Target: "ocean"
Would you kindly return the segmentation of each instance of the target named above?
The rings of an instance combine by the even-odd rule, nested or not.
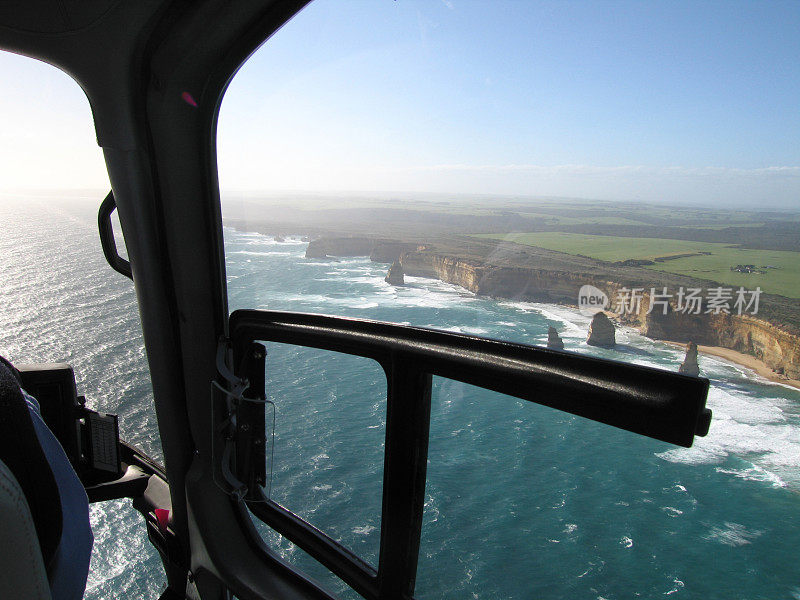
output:
[[[701,355],[700,368],[712,382],[708,406],[715,412],[710,434],[683,450],[533,404],[439,378],[434,381],[428,478],[416,597],[444,599],[557,598],[616,599],[669,597],[674,598],[763,599],[800,598],[800,571],[796,559],[800,541],[800,391],[763,380],[751,371],[723,360]],[[0,202],[0,353],[17,362],[66,361],[75,367],[79,388],[92,408],[120,414],[121,435],[160,460],[161,454],[133,286],[104,263],[96,233],[95,204],[62,204],[39,197]],[[589,319],[568,307],[478,297],[461,288],[433,280],[409,277],[401,288],[383,282],[388,266],[360,258],[317,260],[304,258],[306,244],[299,235],[278,241],[268,236],[225,228],[230,308],[263,308],[334,314],[403,323],[543,345],[550,325],[558,328],[567,350],[676,371],[684,353],[625,328],[617,331],[618,349],[591,348],[584,343]],[[268,344],[267,373],[268,396],[275,406],[274,435],[268,418],[272,454],[270,496],[377,565],[386,377],[373,361],[282,344]],[[86,599],[155,598],[164,584],[159,558],[146,539],[142,520],[125,501],[96,504],[91,509],[95,543]],[[261,527],[267,541],[341,597],[357,597],[285,539]]]

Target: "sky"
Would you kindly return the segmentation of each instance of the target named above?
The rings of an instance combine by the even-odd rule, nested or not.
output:
[[[222,191],[420,192],[577,197],[800,209],[800,2],[573,2],[434,0],[316,0],[262,46],[235,76],[223,100],[218,129],[218,159]],[[0,132],[0,187],[108,187],[100,152],[96,145],[88,104],[76,84],[51,67],[5,53],[0,56],[0,112],[5,122]]]

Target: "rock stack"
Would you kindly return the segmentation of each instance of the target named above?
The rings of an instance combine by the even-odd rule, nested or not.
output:
[[[385,278],[386,282],[392,285],[404,285],[404,273],[401,264],[396,260],[391,266]]]
[[[689,342],[687,349],[685,358],[683,362],[679,367],[678,372],[686,375],[697,376],[700,374],[698,362],[698,352],[697,345],[693,342]]]
[[[601,311],[595,314],[590,325],[588,333],[587,344],[590,345],[608,348],[612,347],[616,345],[614,325],[605,313]]]
[[[564,344],[557,331],[554,327],[550,326],[548,330],[548,335],[547,348],[551,349],[560,350],[564,350]]]

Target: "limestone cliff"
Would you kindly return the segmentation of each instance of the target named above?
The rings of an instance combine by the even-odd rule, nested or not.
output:
[[[413,243],[390,241],[392,240],[376,240],[369,254],[371,262],[388,263],[398,262],[403,253],[417,249],[417,244]]]
[[[609,286],[609,282],[590,273],[514,267],[502,267],[484,264],[476,260],[453,257],[426,251],[415,251],[402,254],[401,261],[405,275],[435,278],[450,283],[456,284],[479,295],[530,300],[548,303],[559,303],[576,304],[579,287],[587,283],[603,288]]]
[[[619,316],[623,323],[639,329],[650,338],[687,343],[692,340],[699,344],[724,347],[754,356],[770,367],[794,379],[800,379],[800,336],[794,331],[770,322],[760,316],[728,314],[693,314],[676,311],[674,299],[663,308],[659,306],[648,312],[650,305],[650,294],[644,292],[636,310]],[[487,265],[477,260],[444,255],[432,251],[417,250],[402,254],[401,261],[405,275],[434,278],[458,285],[477,294],[541,302],[576,305],[579,288],[585,284],[593,285],[606,293],[613,305],[630,282],[614,281],[590,271],[568,271]]]
[[[628,323],[639,328],[643,334],[652,338],[687,343],[692,341],[698,344],[728,348],[757,358],[770,368],[777,371],[783,370],[785,375],[794,379],[800,378],[800,336],[757,316],[746,314],[729,314],[722,312],[718,314],[692,314],[676,311],[673,304],[668,305],[665,315],[663,310],[654,310],[647,313],[650,303],[649,295],[645,294],[638,314],[627,318]]]

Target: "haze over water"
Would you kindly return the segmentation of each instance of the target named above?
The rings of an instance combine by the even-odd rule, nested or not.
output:
[[[701,356],[701,370],[713,381],[709,404],[715,414],[710,433],[691,449],[676,448],[541,407],[440,379],[435,380],[426,506],[417,590],[419,598],[800,598],[800,575],[795,561],[800,543],[800,394],[723,361]],[[160,449],[132,284],[105,265],[97,239],[94,209],[28,201],[0,206],[0,353],[17,362],[68,360],[75,367],[79,390],[94,408],[120,414],[122,435],[160,459]],[[387,266],[361,258],[326,261],[304,259],[305,245],[298,236],[279,243],[267,236],[225,229],[230,308],[264,308],[345,315],[413,324],[537,344],[545,343],[548,325],[558,328],[568,350],[675,370],[683,353],[626,329],[618,331],[621,350],[594,349],[583,344],[588,320],[571,308],[477,297],[459,287],[413,277],[400,289],[383,282]],[[277,405],[272,496],[375,564],[380,523],[385,379],[375,363],[290,346],[269,345],[268,394]],[[95,547],[87,599],[157,597],[163,581],[160,561],[147,541],[141,518],[121,501],[92,506]],[[289,559],[308,567],[300,552],[285,540],[269,535]],[[342,589],[311,566],[309,570],[338,592]]]

